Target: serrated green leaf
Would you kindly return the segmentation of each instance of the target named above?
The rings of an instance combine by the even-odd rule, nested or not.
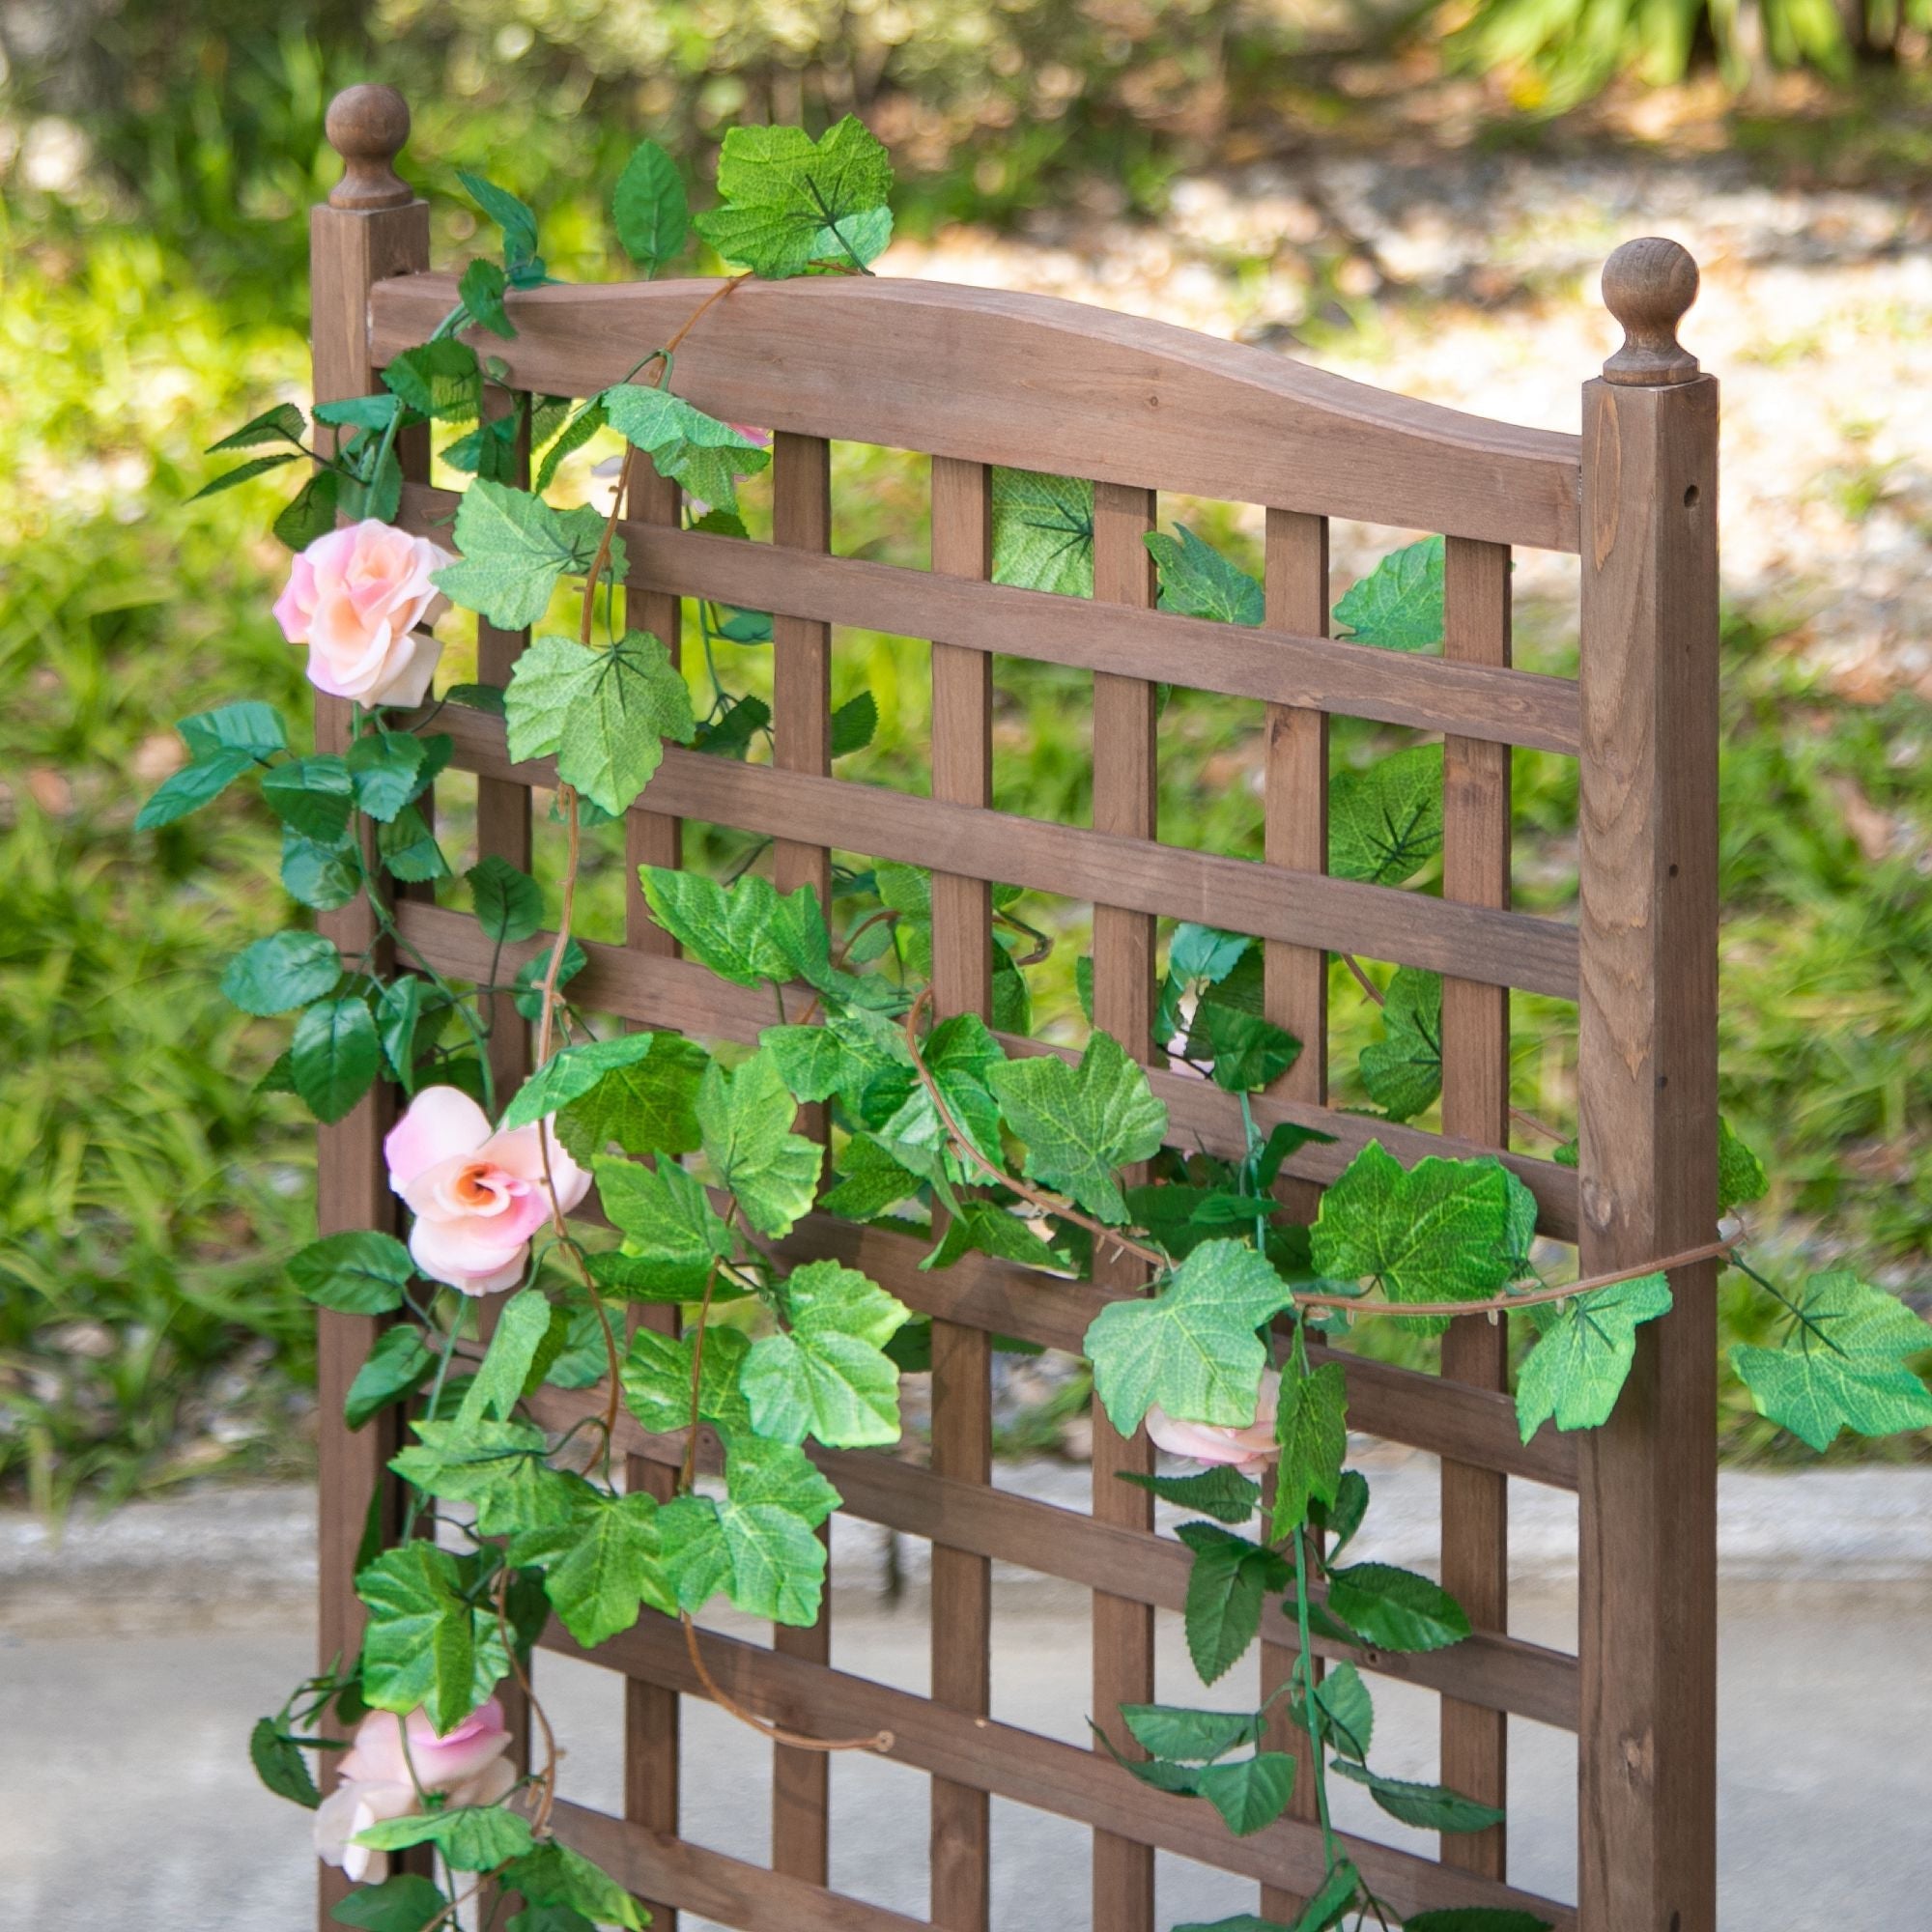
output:
[[[532,1905],[567,1907],[598,1924],[613,1925],[639,1932],[648,1919],[630,1893],[591,1861],[553,1838],[544,1842],[511,1865],[502,1875],[503,1889],[520,1894]]]
[[[496,942],[514,944],[534,936],[543,923],[543,902],[541,890],[533,879],[497,855],[487,855],[466,874],[477,921],[486,936]]]
[[[1406,1172],[1377,1141],[1369,1143],[1324,1194],[1311,1238],[1315,1271],[1337,1281],[1373,1279],[1391,1301],[1479,1300],[1501,1291],[1512,1274],[1512,1198],[1507,1171],[1494,1159],[1446,1160],[1429,1155]],[[1413,1319],[1425,1332],[1441,1332],[1446,1317]]]
[[[872,1221],[892,1207],[915,1194],[922,1184],[920,1177],[904,1167],[890,1151],[867,1135],[853,1135],[836,1155],[835,1168],[840,1179],[819,1201],[821,1209],[853,1221]]]
[[[1262,1016],[1217,1001],[1203,1000],[1197,1008],[1187,1040],[1188,1057],[1209,1062],[1212,1083],[1230,1093],[1251,1093],[1267,1087],[1293,1065],[1302,1050],[1299,1039]]]
[[[787,923],[781,910],[786,903],[763,875],[749,872],[727,888],[698,873],[645,866],[639,871],[644,895],[656,923],[679,942],[687,953],[713,972],[741,985],[787,981],[798,974],[797,964],[781,940]],[[816,894],[803,886],[789,897],[796,902],[802,893],[810,906],[799,908],[800,915],[818,918]]]
[[[179,720],[176,727],[192,759],[200,759],[221,750],[244,750],[261,759],[287,749],[286,724],[274,707],[258,700],[242,700]]]
[[[612,197],[612,216],[618,241],[632,260],[651,278],[685,247],[689,229],[688,200],[682,177],[668,153],[654,141],[644,140],[633,152],[615,185]]]
[[[737,479],[762,471],[771,462],[771,452],[727,423],[706,413],[665,388],[626,383],[605,390],[601,397],[609,425],[648,455],[660,474],[679,483],[692,496],[735,511]]]
[[[318,422],[376,432],[384,431],[402,414],[405,406],[398,395],[386,391],[357,397],[339,399],[316,405],[315,414]],[[351,455],[363,446],[353,437],[344,444],[343,455]]]
[[[217,797],[235,779],[257,763],[253,752],[238,748],[213,751],[172,774],[144,803],[135,820],[136,831],[154,830],[171,824],[194,811]]]
[[[361,1695],[373,1707],[405,1715],[422,1705],[439,1732],[447,1732],[482,1701],[508,1668],[493,1605],[471,1605],[465,1598],[466,1570],[458,1556],[416,1539],[383,1552],[357,1573],[355,1589],[369,1612],[362,1647]]]
[[[427,742],[406,732],[373,731],[354,741],[344,760],[355,803],[366,815],[383,822],[392,821],[424,788],[435,773],[428,770],[432,755]]]
[[[341,978],[342,962],[333,941],[310,931],[290,930],[269,936],[250,945],[232,961],[222,976],[221,988],[225,996],[244,1012],[267,1016],[303,1007],[332,991]]]
[[[416,806],[405,806],[391,821],[377,823],[377,846],[382,865],[392,877],[407,882],[423,882],[447,876],[449,868],[426,818]]]
[[[700,722],[694,743],[697,750],[713,754],[742,759],[757,732],[768,728],[771,723],[770,706],[754,696],[726,694],[723,709],[708,720]]]
[[[1148,1490],[1165,1501],[1205,1513],[1223,1524],[1239,1525],[1250,1520],[1261,1504],[1262,1487],[1231,1467],[1216,1466],[1187,1476],[1149,1475],[1126,1471],[1117,1472],[1119,1479]]]
[[[998,584],[1089,598],[1094,592],[1094,486],[1089,480],[996,467],[991,484],[992,579]]]
[[[560,1109],[554,1125],[559,1139],[581,1165],[586,1165],[613,1143],[629,1154],[677,1155],[695,1151],[701,1143],[696,1116],[696,1092],[709,1057],[697,1043],[678,1036],[659,1034],[643,1060],[609,1070],[590,1092]]]
[[[229,490],[263,474],[298,460],[299,452],[277,453],[252,459],[215,477],[193,494],[187,500],[198,501]]]
[[[1264,1721],[1261,1714],[1218,1711],[1154,1704],[1122,1704],[1119,1711],[1131,1736],[1153,1757],[1190,1763],[1206,1763],[1259,1741]]]
[[[954,1124],[987,1158],[999,1164],[1001,1106],[992,1084],[1006,1066],[1003,1049],[977,1014],[953,1014],[934,1028],[921,1048],[925,1069]],[[954,1151],[951,1136],[928,1086],[907,1065],[895,1077],[880,1074],[867,1091],[864,1118],[895,1159],[933,1184],[983,1178],[983,1170],[973,1160]]]
[[[1381,1014],[1383,1037],[1364,1047],[1358,1062],[1363,1082],[1371,1099],[1393,1121],[1405,1122],[1425,1111],[1438,1096],[1441,1087],[1441,980],[1439,975],[1409,967],[1399,968],[1387,989]]]
[[[1413,1828],[1435,1833],[1463,1833],[1485,1830],[1504,1821],[1505,1812],[1439,1785],[1388,1778],[1360,1764],[1338,1758],[1329,1769],[1368,1788],[1378,1806],[1399,1821]]]
[[[357,852],[349,844],[326,844],[306,838],[290,828],[284,828],[280,872],[284,887],[296,900],[316,910],[334,910],[352,902],[361,889],[362,877]]]
[[[290,1050],[291,1072],[298,1094],[319,1120],[330,1123],[346,1117],[372,1085],[380,1069],[381,1055],[374,1019],[367,1005],[357,998],[318,1001],[304,1009],[297,1023]]]
[[[870,744],[877,728],[878,715],[876,700],[869,691],[863,691],[835,709],[831,715],[829,755],[836,758],[856,753]]]
[[[1318,1500],[1311,1505],[1310,1516],[1312,1523],[1328,1538],[1326,1557],[1331,1564],[1360,1527],[1369,1502],[1370,1491],[1366,1478],[1357,1470],[1344,1470],[1334,1502],[1325,1506]]]
[[[547,1599],[574,1638],[588,1649],[634,1626],[644,1605],[672,1616],[677,1603],[660,1567],[656,1498],[641,1491],[613,1498],[578,1477],[569,1486],[576,1507],[562,1522],[522,1533],[511,1540],[508,1558],[516,1564],[542,1566]]]
[[[730,1432],[746,1428],[750,1414],[739,1385],[739,1376],[751,1345],[746,1335],[732,1327],[712,1325],[672,1338],[641,1326],[633,1334],[621,1368],[620,1382],[627,1406],[645,1429],[661,1435],[687,1428],[690,1423],[694,1360],[698,1371],[697,1409],[698,1417]],[[698,1358],[696,1337],[703,1335],[703,1354]]]
[[[400,352],[382,372],[383,383],[418,415],[435,420],[472,420],[480,413],[482,372],[474,351],[467,343],[446,335]]]
[[[564,423],[555,440],[544,453],[534,480],[534,488],[539,495],[549,490],[564,459],[590,441],[598,430],[606,427],[607,419],[601,398],[593,397]]]
[[[1077,1066],[1052,1056],[1031,1057],[991,1067],[986,1078],[1010,1128],[1026,1145],[1026,1177],[1070,1196],[1090,1212],[1117,1225],[1127,1212],[1116,1177],[1120,1168],[1150,1157],[1159,1150],[1167,1130],[1167,1108],[1151,1092],[1145,1071],[1108,1034],[1094,1034]]]
[[[1442,850],[1442,749],[1432,744],[1387,754],[1365,768],[1337,770],[1329,782],[1329,871],[1334,877],[1397,887],[1411,878]]]
[[[506,264],[512,267],[534,258],[538,242],[537,220],[533,212],[516,196],[484,178],[466,170],[458,170],[458,181],[484,213],[502,232]]]
[[[810,1435],[830,1448],[887,1446],[899,1439],[898,1372],[882,1349],[908,1318],[907,1307],[861,1273],[827,1259],[795,1269],[783,1285],[788,1329],[754,1342],[740,1373],[740,1385],[749,1406],[752,1425],[761,1435],[796,1444]]]
[[[1287,1562],[1273,1550],[1208,1523],[1185,1523],[1177,1533],[1193,1553],[1184,1604],[1184,1630],[1190,1657],[1204,1684],[1212,1684],[1242,1656],[1259,1632],[1264,1599],[1288,1586],[1293,1574]]]
[[[276,517],[271,527],[275,538],[290,550],[298,553],[336,526],[337,507],[341,492],[341,478],[335,470],[319,469],[305,482],[301,490]]]
[[[1444,632],[1444,537],[1434,534],[1384,555],[1367,577],[1356,581],[1334,608],[1333,616],[1350,641],[1406,652],[1428,651],[1441,642]]]
[[[406,1246],[392,1236],[375,1231],[353,1230],[323,1237],[298,1251],[289,1262],[290,1278],[301,1293],[319,1305],[345,1313],[369,1315],[392,1312],[403,1305],[404,1290],[414,1277],[414,1264]]]
[[[887,150],[854,116],[846,115],[814,143],[801,128],[739,125],[725,131],[716,182],[724,205],[696,218],[696,230],[725,260],[746,267],[762,278],[782,279],[799,274],[817,262],[842,261],[863,269],[882,252],[891,235],[889,201],[895,180]]]
[[[1331,1664],[1316,1685],[1317,1723],[1327,1746],[1345,1756],[1363,1761],[1373,1741],[1374,1710],[1371,1695],[1354,1664]],[[1297,1695],[1290,1701],[1293,1721],[1305,1731],[1307,1727],[1304,1704]]]
[[[361,1832],[355,1842],[372,1849],[393,1851],[420,1844],[434,1844],[453,1870],[488,1871],[528,1850],[532,1843],[530,1825],[521,1814],[499,1804],[453,1809],[383,1820]]]
[[[324,754],[294,760],[276,767],[265,775],[262,787],[264,799],[284,824],[305,837],[328,845],[343,839],[354,805],[352,781],[344,758]]]
[[[312,1810],[318,1807],[322,1800],[300,1747],[282,1735],[273,1718],[262,1718],[251,1729],[249,1740],[250,1759],[261,1781],[272,1793]]]
[[[600,1155],[594,1159],[600,1201],[607,1215],[625,1236],[625,1251],[602,1276],[637,1299],[694,1300],[701,1297],[715,1262],[731,1251],[725,1223],[712,1208],[704,1185],[672,1159],[660,1157],[654,1167]]]
[[[1263,1830],[1284,1814],[1292,1795],[1295,1767],[1295,1758],[1285,1752],[1262,1751],[1247,1759],[1209,1766],[1196,1776],[1196,1792],[1213,1804],[1231,1832],[1238,1837]]]
[[[499,1536],[551,1527],[568,1520],[574,1504],[566,1476],[547,1464],[548,1443],[542,1431],[526,1423],[482,1421],[459,1417],[449,1420],[417,1419],[412,1426],[419,1441],[392,1458],[389,1466],[418,1489],[443,1499],[475,1503],[478,1534]]]
[[[1199,923],[1184,922],[1177,925],[1169,949],[1169,972],[1186,981],[1202,980],[1214,985],[1225,980],[1241,962],[1255,943],[1249,936],[1227,932]]]
[[[550,1331],[553,1310],[543,1291],[530,1287],[512,1295],[497,1308],[496,1325],[482,1362],[477,1366],[455,1420],[466,1425],[492,1418],[506,1421],[530,1385],[532,1370]]]
[[[1260,626],[1264,611],[1263,586],[1184,526],[1176,525],[1176,537],[1150,531],[1142,539],[1160,571],[1159,608],[1184,615],[1245,626]]]
[[[941,1241],[919,1264],[922,1271],[949,1268],[969,1253],[982,1253],[1036,1268],[1064,1270],[1071,1266],[1067,1256],[1042,1239],[1040,1224],[1015,1214],[990,1201],[967,1199],[961,1202],[957,1212],[947,1214]]]
[[[1088,1328],[1084,1347],[1093,1364],[1095,1392],[1117,1431],[1129,1435],[1139,1427],[1148,1408],[1156,1405],[1175,1419],[1247,1428],[1255,1422],[1260,1382],[1268,1353],[1255,1330],[1293,1302],[1293,1292],[1263,1257],[1241,1242],[1216,1239],[1192,1251],[1154,1297],[1118,1300],[1104,1308]]]
[[[562,1049],[526,1079],[502,1116],[501,1126],[504,1130],[526,1126],[591,1093],[609,1072],[641,1062],[652,1050],[654,1036],[647,1033],[631,1033]]]
[[[1435,1582],[1412,1572],[1378,1563],[1364,1563],[1330,1572],[1327,1607],[1371,1645],[1401,1653],[1433,1651],[1457,1643],[1471,1634],[1468,1618],[1451,1595]]]
[[[1527,1443],[1544,1421],[1553,1419],[1559,1431],[1594,1428],[1608,1419],[1634,1358],[1636,1326],[1669,1312],[1673,1300],[1664,1275],[1657,1273],[1610,1285],[1565,1301],[1548,1322],[1518,1374],[1517,1409],[1522,1440]]]
[[[761,1050],[729,1074],[714,1061],[705,1068],[695,1106],[704,1151],[753,1228],[769,1236],[781,1238],[811,1207],[824,1156],[817,1143],[788,1131],[798,1110],[773,1056]]]
[[[1339,1363],[1323,1363],[1303,1376],[1291,1359],[1283,1368],[1277,1399],[1276,1436],[1280,1449],[1271,1530],[1277,1542],[1298,1530],[1308,1519],[1311,1502],[1334,1503],[1347,1449],[1347,1392],[1344,1373]]]
[[[1779,1349],[1737,1346],[1731,1360],[1759,1412],[1822,1453],[1844,1428],[1869,1438],[1932,1425],[1932,1392],[1907,1365],[1907,1358],[1932,1348],[1932,1328],[1896,1297],[1863,1282],[1848,1269],[1814,1274],[1787,1303],[1797,1318]]]
[[[552,950],[546,948],[521,965],[514,977],[513,1004],[520,1016],[533,1022],[540,1019],[542,1007],[541,988],[548,976]],[[585,969],[588,963],[587,955],[573,936],[567,940],[556,981],[559,991]]]
[[[453,533],[461,559],[436,573],[433,582],[453,600],[502,629],[522,629],[542,620],[560,577],[586,574],[596,558],[605,520],[588,505],[558,512],[530,493],[479,477],[462,496]],[[619,579],[627,567],[621,537],[612,542],[611,568]]]
[[[1746,1143],[1736,1135],[1728,1121],[1719,1117],[1719,1173],[1718,1212],[1720,1217],[1729,1213],[1733,1208],[1761,1199],[1768,1188],[1768,1176],[1759,1158]]]
[[[421,1932],[422,1927],[433,1922],[436,1913],[448,1905],[444,1894],[428,1879],[412,1873],[396,1873],[378,1886],[355,1889],[332,1909],[331,1916],[336,1922],[373,1932]]]
[[[425,1344],[417,1328],[398,1324],[386,1327],[379,1334],[370,1354],[355,1376],[344,1401],[344,1420],[351,1431],[359,1430],[375,1413],[419,1389],[433,1375],[439,1358]]]
[[[1550,1922],[1528,1913],[1508,1909],[1475,1907],[1438,1910],[1412,1916],[1405,1921],[1405,1932],[1550,1932]]]
[[[306,428],[306,420],[300,408],[291,402],[283,402],[253,417],[238,429],[208,446],[205,453],[213,454],[259,446],[273,441],[298,442]]]
[[[507,314],[504,298],[508,281],[505,270],[485,258],[475,258],[467,265],[459,284],[459,297],[469,317],[477,324],[502,338],[513,338],[518,331]]]

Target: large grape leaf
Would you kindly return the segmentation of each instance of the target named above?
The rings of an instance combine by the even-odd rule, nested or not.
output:
[[[599,1198],[606,1214],[625,1236],[625,1252],[618,1257],[596,1256],[591,1264],[598,1280],[639,1298],[653,1300],[696,1300],[702,1296],[716,1261],[730,1254],[730,1235],[700,1181],[672,1159],[660,1157],[653,1167],[599,1154],[594,1159]]]
[[[1394,1121],[1405,1122],[1425,1111],[1439,1095],[1441,1085],[1441,1019],[1442,984],[1439,975],[1405,966],[1397,971],[1386,992],[1382,1014],[1383,1037],[1363,1048],[1358,1065],[1369,1096]]]
[[[801,129],[789,127],[739,126],[726,130],[720,156],[717,185],[724,205],[696,217],[697,232],[724,258],[772,280],[797,275],[817,263],[839,261],[864,269],[885,248],[893,230],[889,203],[895,178],[887,150],[855,117],[847,115],[815,143]]]
[[[1160,582],[1159,608],[1186,615],[1245,626],[1258,626],[1264,621],[1264,586],[1182,525],[1176,524],[1176,536],[1151,531],[1142,539],[1158,566]]]
[[[700,1141],[695,1111],[696,1093],[709,1055],[696,1042],[672,1034],[658,1034],[644,1059],[607,1070],[591,1091],[564,1106],[554,1121],[557,1136],[576,1160],[586,1166],[613,1143],[627,1153],[678,1155],[696,1150]]]
[[[1362,769],[1346,768],[1333,774],[1329,787],[1329,871],[1335,877],[1387,886],[1402,885],[1442,850],[1442,747],[1431,745],[1390,753]]]
[[[1094,487],[1091,481],[1028,470],[995,468],[992,482],[992,578],[998,584],[1090,598],[1094,589]]]
[[[729,1074],[714,1061],[705,1068],[695,1106],[704,1151],[753,1229],[780,1238],[810,1208],[821,1170],[822,1150],[815,1142],[788,1131],[798,1110],[774,1056],[761,1049]]]
[[[433,580],[453,601],[503,629],[520,629],[541,620],[557,582],[564,574],[584,575],[591,569],[603,534],[604,519],[588,505],[558,512],[530,493],[479,477],[461,497],[454,532],[461,559],[438,572]],[[610,568],[620,579],[627,566],[621,536],[612,540]]]
[[[579,1643],[590,1648],[634,1626],[644,1604],[667,1614],[676,1613],[676,1599],[663,1574],[656,1522],[657,1499],[642,1491],[612,1497],[580,1478],[572,1479],[573,1512],[561,1524],[524,1533],[511,1541],[508,1555],[512,1564],[542,1566],[546,1593],[557,1615]]]
[[[1368,576],[1355,582],[1335,607],[1333,615],[1350,640],[1407,652],[1426,651],[1441,643],[1444,633],[1444,538],[1434,534],[1383,556]]]
[[[1654,1273],[1596,1290],[1564,1302],[1544,1326],[1539,1339],[1519,1372],[1516,1402],[1521,1437],[1526,1443],[1545,1420],[1552,1419],[1561,1431],[1594,1428],[1608,1419],[1634,1358],[1636,1326],[1669,1312],[1673,1300],[1664,1274]]]
[[[1343,1370],[1338,1363],[1325,1363],[1303,1375],[1292,1361],[1284,1367],[1279,1387],[1275,1433],[1280,1451],[1271,1529],[1277,1542],[1298,1529],[1307,1519],[1311,1502],[1335,1503],[1347,1446],[1347,1392]]]
[[[693,497],[734,513],[737,507],[736,479],[764,470],[771,459],[769,450],[724,421],[710,416],[665,388],[626,383],[605,390],[601,398],[609,424],[649,456],[660,474],[677,482]]]
[[[832,1261],[818,1261],[796,1269],[783,1284],[788,1328],[754,1342],[739,1377],[753,1427],[760,1435],[790,1443],[802,1443],[808,1435],[829,1447],[888,1446],[899,1438],[898,1372],[882,1348],[909,1317],[905,1306],[863,1274]]]
[[[406,1714],[423,1705],[440,1733],[448,1731],[481,1702],[509,1668],[493,1605],[469,1602],[469,1575],[463,1559],[419,1538],[382,1552],[356,1575],[355,1591],[369,1612],[361,1653],[361,1693],[374,1708]]]

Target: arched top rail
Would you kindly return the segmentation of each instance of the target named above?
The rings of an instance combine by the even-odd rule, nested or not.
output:
[[[747,282],[709,312],[676,354],[676,390],[708,412],[779,430],[1572,554],[1579,549],[1580,439],[1490,420],[1378,389],[1249,346],[1063,299],[906,279],[820,277],[781,283]],[[480,352],[505,362],[513,387],[583,396],[619,381],[686,321],[716,283],[686,281],[545,288],[510,297],[518,337],[471,336]],[[371,291],[371,357],[377,366],[427,337],[457,302],[455,276],[417,273],[378,282]]]

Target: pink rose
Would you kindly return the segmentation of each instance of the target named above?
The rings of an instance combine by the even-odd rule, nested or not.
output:
[[[439,639],[415,627],[430,621],[446,604],[431,582],[431,573],[455,560],[438,546],[371,518],[322,535],[294,558],[288,582],[272,611],[290,642],[309,645],[307,677],[322,692],[369,705],[414,706],[422,701],[442,647]]]
[[[1280,1456],[1274,1433],[1278,1401],[1279,1376],[1272,1370],[1264,1373],[1255,1422],[1243,1428],[1180,1421],[1169,1416],[1156,1406],[1147,1409],[1146,1426],[1150,1438],[1160,1448],[1206,1464],[1225,1464],[1245,1475],[1256,1475]]]
[[[513,1287],[523,1277],[530,1237],[552,1215],[538,1124],[495,1133],[476,1100],[452,1086],[423,1088],[384,1143],[391,1184],[415,1215],[410,1240],[411,1253],[425,1275],[475,1296]],[[581,1203],[590,1179],[550,1132],[550,1165],[558,1199],[566,1212]]]
[[[512,1742],[499,1703],[494,1698],[480,1706],[440,1738],[420,1707],[407,1716],[372,1710],[358,1724],[353,1744],[337,1762],[337,1784],[317,1811],[313,1827],[317,1854],[325,1862],[341,1867],[353,1883],[380,1883],[387,1874],[387,1855],[354,1842],[361,1833],[380,1821],[422,1813],[424,1795],[442,1794],[453,1807],[496,1804],[515,1787],[519,1774],[505,1755]]]

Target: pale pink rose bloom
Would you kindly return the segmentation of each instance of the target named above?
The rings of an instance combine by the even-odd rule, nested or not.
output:
[[[1243,1428],[1176,1420],[1154,1405],[1147,1410],[1146,1427],[1151,1439],[1160,1448],[1206,1464],[1227,1465],[1245,1475],[1255,1475],[1278,1458],[1279,1448],[1274,1435],[1278,1403],[1279,1376],[1272,1370],[1264,1373],[1254,1423]]]
[[[307,676],[321,692],[368,705],[414,706],[423,700],[441,649],[440,641],[417,626],[430,622],[447,604],[431,582],[431,574],[455,559],[434,544],[374,519],[325,533],[294,558],[288,582],[272,611],[289,641],[308,645]]]
[[[518,1773],[505,1756],[512,1740],[499,1703],[493,1697],[440,1738],[422,1708],[405,1717],[374,1710],[360,1721],[352,1746],[337,1762],[337,1785],[315,1813],[314,1835],[317,1854],[325,1862],[341,1867],[353,1883],[380,1883],[387,1874],[388,1854],[354,1843],[356,1837],[376,1822],[423,1812],[421,1794],[443,1794],[452,1807],[496,1804],[515,1787]]]
[[[451,1085],[436,1085],[421,1090],[384,1143],[391,1184],[414,1214],[410,1251],[423,1274],[474,1296],[513,1287],[524,1274],[530,1238],[552,1214],[537,1124],[493,1133],[488,1118],[473,1098]],[[552,1131],[549,1136],[550,1170],[564,1210],[576,1208],[589,1188],[589,1178],[572,1159]]]

